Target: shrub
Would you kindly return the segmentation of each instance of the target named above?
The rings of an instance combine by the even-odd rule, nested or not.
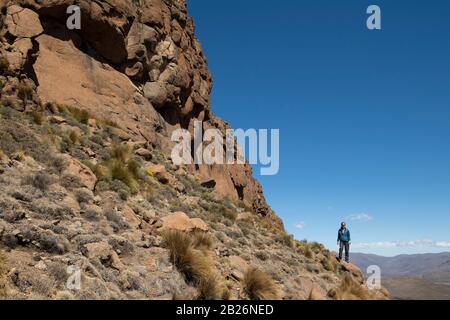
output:
[[[323,258],[321,262],[325,270],[334,272],[336,271],[336,267],[335,260],[334,258]]]
[[[283,244],[291,248],[294,246],[294,240],[293,236],[286,233],[282,233],[279,238],[279,241]]]
[[[32,87],[27,84],[22,83],[18,85],[17,91],[18,97],[25,102],[31,99],[32,99],[33,91]]]
[[[255,254],[258,259],[262,261],[265,261],[269,259],[269,255],[264,251],[257,251],[259,252],[255,252],[257,253]]]
[[[122,182],[127,188],[115,188],[114,191],[119,192],[120,190],[128,192],[122,192],[122,196],[129,197],[125,193],[133,192],[134,193],[138,191],[139,185],[137,181],[141,176],[141,164],[135,159],[130,159],[131,153],[131,148],[127,145],[114,143],[110,150],[110,159],[102,163],[96,165],[93,171],[96,175],[98,179],[103,181],[99,187],[104,190],[112,190],[111,182],[109,180]]]
[[[134,190],[136,190],[138,186],[134,175],[124,163],[116,160],[114,160],[109,163],[109,167],[110,173],[112,179],[121,181],[130,188],[130,190],[136,191]]]
[[[113,228],[116,232],[121,230],[126,229],[129,227],[127,223],[125,222],[120,213],[114,210],[115,209],[110,209],[105,212],[105,215],[108,220]]]
[[[311,250],[309,246],[306,246],[304,252],[305,257],[309,258],[310,259],[314,259],[314,254],[312,250]]]
[[[78,176],[68,174],[61,176],[60,184],[64,187],[69,190],[83,187],[83,184]]]
[[[43,123],[45,118],[43,113],[38,111],[33,111],[30,113],[33,120],[35,124],[42,125]]]
[[[79,204],[89,203],[94,200],[93,199],[92,195],[88,190],[84,189],[80,189],[75,191],[75,197]]]
[[[10,65],[8,60],[4,56],[0,56],[0,74],[4,74],[5,72],[9,71]]]
[[[76,145],[80,144],[80,135],[78,131],[76,130],[74,130],[70,132],[69,136],[70,140],[72,143],[72,144]]]
[[[67,273],[67,266],[65,263],[59,262],[55,262],[51,261],[53,262],[48,262],[46,263],[48,272],[58,283],[63,283],[65,284],[69,275]]]
[[[42,191],[46,191],[53,182],[53,181],[52,177],[48,174],[44,172],[39,172],[34,175],[30,176],[26,179],[26,184],[32,185],[34,187]]]
[[[131,155],[131,148],[130,146],[125,144],[113,143],[110,152],[111,158],[112,158],[119,161],[123,163],[126,163],[129,159]]]
[[[106,126],[115,128],[119,128],[119,125],[115,122],[109,119],[102,119],[98,120],[98,123],[103,125]]]
[[[244,291],[251,300],[280,300],[280,291],[278,286],[270,276],[256,268],[250,268],[246,273],[243,280]]]
[[[317,242],[313,242],[310,244],[311,250],[312,250],[316,253],[317,253],[321,252],[325,250],[325,247],[321,244]]]
[[[56,235],[52,232],[47,230],[47,231],[40,233],[37,240],[39,243],[41,249],[50,253],[63,254],[67,252],[69,248],[69,242],[65,239],[60,236]]]
[[[53,156],[55,157],[51,157],[48,162],[49,167],[51,167],[52,171],[58,174],[62,174],[67,167],[68,165],[67,160],[60,156]]]
[[[60,111],[67,114],[79,122],[83,124],[87,125],[90,118],[90,115],[88,111],[84,110],[71,106],[66,106],[62,105],[60,106],[59,107]]]
[[[217,202],[213,201],[203,201],[199,204],[204,210],[215,215],[217,215],[221,217],[224,217],[230,221],[234,223],[236,220],[238,215],[236,211],[230,210],[227,206],[222,203]]]
[[[12,98],[3,96],[1,99],[1,104],[2,106],[14,109],[16,108],[16,103]],[[9,119],[10,114],[6,114]],[[6,110],[5,113],[7,112]]]

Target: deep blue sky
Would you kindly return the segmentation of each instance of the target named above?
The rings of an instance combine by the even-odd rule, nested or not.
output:
[[[280,172],[277,176],[260,177],[268,201],[284,221],[287,230],[300,239],[317,240],[334,249],[337,230],[341,220],[346,219],[353,236],[354,250],[389,255],[401,253],[450,251],[450,235],[450,0],[414,1],[310,0],[306,1],[242,0],[215,1],[205,0],[188,0],[188,6],[196,24],[196,31],[206,53],[214,80],[212,110],[236,128],[279,128],[281,139]],[[380,5],[382,12],[382,31],[369,31],[366,27],[366,8],[372,4]],[[359,215],[360,220],[371,216],[369,221],[353,221],[350,215]]]

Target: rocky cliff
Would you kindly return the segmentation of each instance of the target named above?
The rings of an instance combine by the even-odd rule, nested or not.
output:
[[[0,236],[4,252],[0,261],[0,292],[14,298],[183,298],[300,298],[385,297],[380,292],[370,293],[364,288],[361,273],[353,267],[337,264],[332,254],[319,245],[295,241],[285,233],[282,223],[266,203],[260,183],[253,179],[250,165],[173,165],[169,155],[173,146],[170,137],[174,129],[183,128],[192,132],[194,121],[200,121],[204,129],[217,128],[224,132],[230,126],[213,115],[210,109],[211,76],[200,44],[194,35],[194,25],[183,0],[15,0],[1,2],[0,61],[1,102],[0,113]],[[82,29],[69,31],[67,8],[74,3],[80,7]],[[81,270],[82,287],[70,291],[66,285],[74,269]]]

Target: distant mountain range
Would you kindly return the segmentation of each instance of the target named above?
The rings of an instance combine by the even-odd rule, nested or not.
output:
[[[393,257],[386,257],[370,254],[356,253],[352,254],[352,262],[365,271],[368,266],[375,265],[381,267],[382,279],[382,283],[390,292],[393,299],[446,300],[450,300],[450,251],[444,253],[430,254],[401,255]]]

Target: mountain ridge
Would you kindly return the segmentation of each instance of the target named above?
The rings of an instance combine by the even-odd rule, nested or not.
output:
[[[210,109],[211,75],[184,1],[143,0],[137,1],[112,0],[78,1],[82,22],[80,30],[67,30],[67,6],[74,4],[72,0],[2,0],[0,27],[0,80],[1,84],[0,133],[0,295],[12,299],[375,299],[387,299],[386,290],[371,291],[365,286],[361,271],[353,265],[337,262],[334,254],[320,244],[294,240],[284,229],[283,223],[266,202],[261,184],[253,178],[251,165],[175,165],[170,157],[174,142],[169,138],[175,129],[194,130],[194,122],[200,122],[204,129],[214,128],[225,134],[228,124],[214,115]]]

